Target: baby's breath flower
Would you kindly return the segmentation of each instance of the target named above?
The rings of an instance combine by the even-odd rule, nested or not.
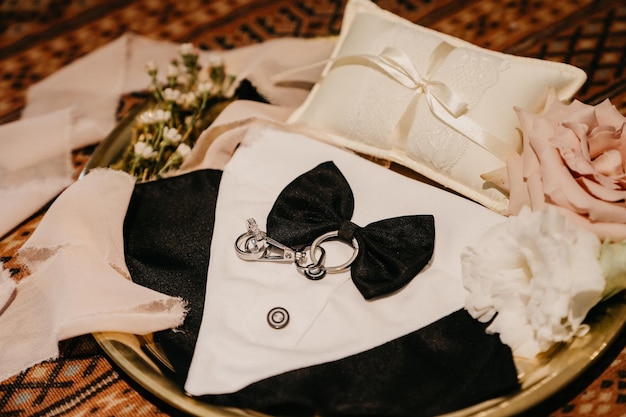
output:
[[[178,66],[171,63],[168,67],[166,75],[167,79],[167,86],[168,84],[171,88],[172,87],[176,86],[177,81],[179,72]]]
[[[187,144],[183,143],[182,143],[177,147],[176,152],[178,154],[184,159],[188,157],[191,153],[192,150],[191,149]]]
[[[134,149],[135,155],[141,158],[149,160],[156,158],[157,154],[153,147],[144,142],[140,141],[134,144]]]
[[[157,73],[157,69],[156,65],[154,61],[149,61],[145,64],[145,68],[148,74],[152,77],[156,75]]]
[[[155,122],[160,123],[168,122],[171,118],[171,112],[166,110],[161,109],[157,109],[154,114],[154,118]]]
[[[222,67],[224,64],[223,58],[221,54],[217,53],[210,53],[207,58],[209,67]]]
[[[202,82],[198,84],[197,89],[198,94],[202,95],[203,94],[207,94],[211,92],[213,88],[213,83],[209,81],[205,82]]]
[[[197,95],[192,92],[188,92],[188,93],[181,94],[177,102],[180,105],[184,108],[189,108],[194,105],[197,99]]]
[[[192,43],[184,43],[180,46],[179,50],[180,54],[184,56],[186,55],[190,55],[194,54],[195,50],[195,49]]]
[[[148,111],[142,112],[138,117],[138,122],[143,125],[150,125],[154,123],[155,123],[155,115],[153,111],[149,110]]]
[[[181,93],[179,90],[171,88],[166,88],[163,92],[164,100],[166,101],[173,102],[177,102],[180,97]]]
[[[169,64],[167,69],[167,73],[166,73],[168,78],[171,77],[177,77],[179,73],[179,69],[178,66],[171,64]]]
[[[177,82],[181,85],[186,86],[188,86],[193,78],[187,71],[181,71],[178,76],[177,78]]]
[[[163,138],[173,144],[178,144],[182,138],[182,136],[176,128],[172,127],[164,127],[163,132]]]
[[[230,98],[225,93],[235,76],[226,75],[223,58],[220,54],[210,54],[206,65],[199,65],[199,51],[190,43],[180,44],[178,56],[170,61],[165,72],[165,82],[157,77],[158,70],[154,61],[149,61],[145,67],[151,79],[148,89],[152,94],[153,98],[150,109],[136,116],[132,132],[132,140],[122,159],[115,165],[133,175],[141,182],[160,178],[167,170],[177,168],[189,154],[200,132],[209,125]]]

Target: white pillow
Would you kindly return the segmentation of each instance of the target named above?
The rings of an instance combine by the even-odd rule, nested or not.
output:
[[[346,8],[340,36],[321,78],[303,104],[289,119],[289,123],[303,123],[317,130],[323,140],[368,155],[399,163],[439,183],[500,213],[504,213],[508,205],[508,195],[481,178],[481,174],[502,168],[506,159],[522,149],[514,105],[534,112],[542,108],[549,90],[553,89],[561,100],[569,100],[585,82],[586,76],[582,70],[566,64],[514,56],[483,49],[457,38],[419,26],[380,8],[368,0],[350,0]],[[441,103],[448,105],[453,111],[449,112]]]

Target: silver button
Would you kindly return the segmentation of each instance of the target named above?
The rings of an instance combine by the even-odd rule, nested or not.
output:
[[[287,310],[281,307],[275,307],[270,310],[267,316],[268,323],[272,328],[277,329],[282,329],[288,324],[289,320],[289,314]]]

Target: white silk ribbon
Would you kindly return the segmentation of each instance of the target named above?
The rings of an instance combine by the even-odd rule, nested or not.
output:
[[[519,144],[510,144],[501,140],[493,134],[473,120],[467,114],[468,106],[456,92],[448,85],[441,81],[430,79],[433,74],[455,47],[442,41],[432,53],[427,73],[424,77],[405,53],[396,48],[386,47],[380,55],[360,54],[352,55],[336,58],[328,71],[341,66],[354,65],[360,65],[376,69],[408,89],[415,91],[415,95],[406,107],[395,128],[396,138],[402,141],[406,141],[413,122],[420,97],[424,96],[432,114],[444,123],[471,140],[503,161],[519,153]]]

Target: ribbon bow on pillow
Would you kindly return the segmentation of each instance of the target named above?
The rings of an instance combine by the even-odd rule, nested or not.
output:
[[[296,178],[281,191],[268,216],[267,223],[267,235],[290,247],[306,246],[325,233],[337,231],[340,239],[351,242],[354,237],[358,244],[358,255],[350,267],[352,280],[365,299],[371,299],[392,293],[406,285],[427,265],[432,256],[434,248],[434,219],[432,215],[407,215],[374,222],[362,228],[351,221],[354,209],[354,196],[346,179],[333,162],[325,162]]]

